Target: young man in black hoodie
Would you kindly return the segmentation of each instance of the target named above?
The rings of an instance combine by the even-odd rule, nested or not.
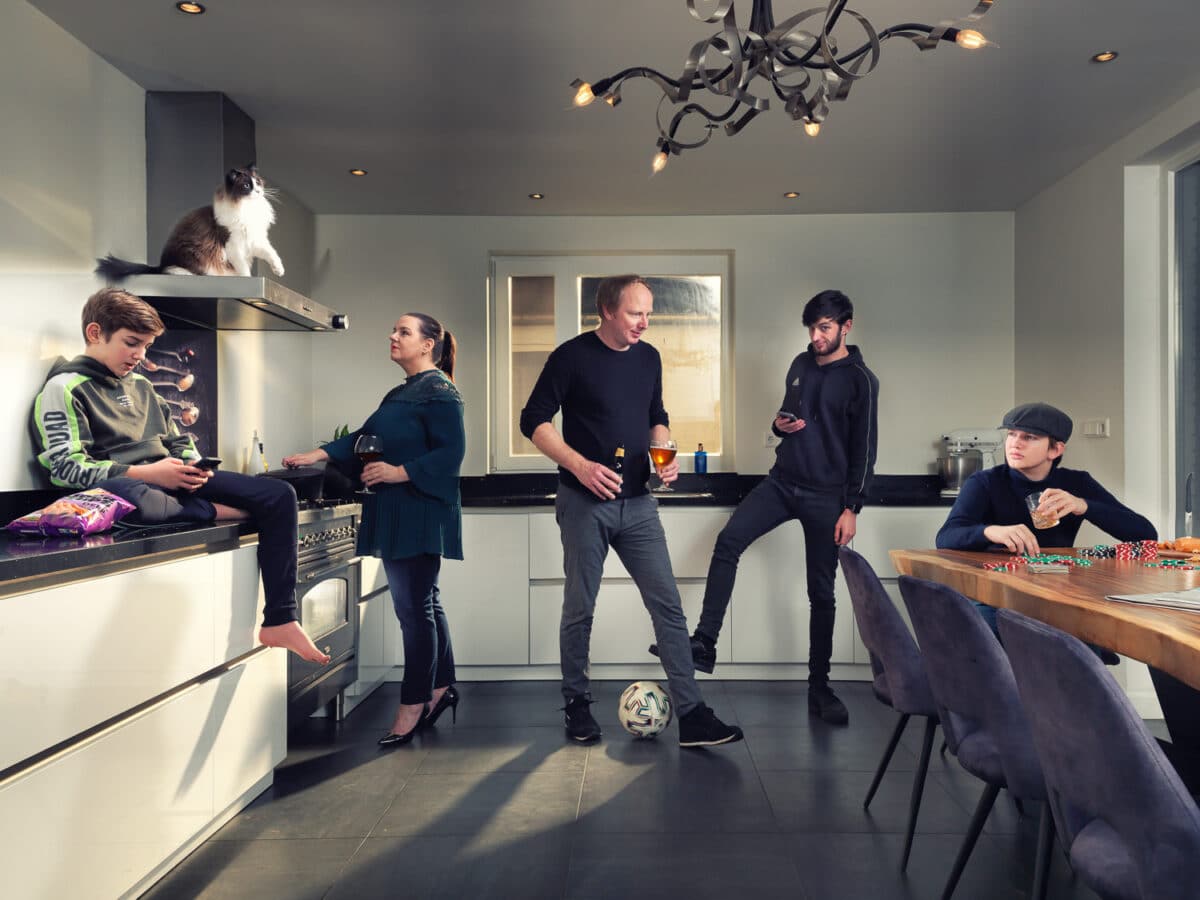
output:
[[[58,358],[35,402],[32,427],[37,459],[53,486],[78,489],[103,488],[135,504],[137,520],[150,525],[171,522],[208,522],[216,519],[255,518],[259,532],[258,556],[266,601],[259,641],[266,646],[283,647],[313,662],[328,663],[329,657],[316,647],[299,624],[295,596],[297,565],[297,506],[294,490],[285,482],[229,472],[205,470],[192,464],[202,458],[190,436],[178,432],[168,404],[158,396],[150,382],[136,371],[156,338],[165,330],[155,309],[129,292],[109,287],[94,293],[85,304],[81,314],[85,352],[70,361]]]
[[[861,509],[876,459],[878,380],[866,366],[858,348],[844,343],[853,325],[853,306],[844,293],[829,289],[814,296],[804,307],[802,319],[810,334],[810,347],[793,360],[786,375],[784,399],[771,429],[782,439],[776,450],[776,462],[765,479],[742,501],[717,539],[710,564],[700,620],[690,642],[696,669],[711,673],[715,666],[715,646],[733,589],[739,557],[759,537],[792,518],[800,521],[804,531],[810,616],[809,711],[830,724],[847,724],[849,712],[828,685],[835,615],[834,582],[839,548],[855,536],[857,515]]]

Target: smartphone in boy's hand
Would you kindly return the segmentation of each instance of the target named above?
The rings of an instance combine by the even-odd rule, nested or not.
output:
[[[793,422],[797,420],[798,416],[791,412],[781,409],[776,414],[777,417],[789,422]]]
[[[220,464],[222,463],[222,459],[217,457],[203,457],[199,460],[192,463],[197,468],[209,471],[214,471],[219,468]]]

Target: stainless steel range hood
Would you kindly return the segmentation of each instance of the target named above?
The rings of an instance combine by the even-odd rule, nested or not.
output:
[[[175,275],[139,275],[125,280],[119,285],[154,306],[169,327],[188,327],[215,330],[283,331],[323,331],[344,330],[349,327],[348,316],[338,313],[282,285],[263,277]]]

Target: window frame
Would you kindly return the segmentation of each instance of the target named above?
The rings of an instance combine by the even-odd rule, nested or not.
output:
[[[720,395],[722,452],[708,452],[708,472],[734,471],[734,411],[732,251],[627,252],[617,253],[528,253],[495,251],[489,254],[488,304],[489,308],[489,473],[508,473],[554,471],[556,465],[543,455],[515,455],[510,452],[512,433],[523,398],[513,398],[510,364],[512,343],[510,278],[528,276],[550,276],[554,278],[555,347],[580,333],[579,278],[634,273],[646,276],[714,276],[720,278],[720,340],[721,364]],[[691,471],[694,448],[681,449],[682,471]],[[561,431],[561,413],[554,418],[554,426]],[[653,317],[648,342],[654,346]]]

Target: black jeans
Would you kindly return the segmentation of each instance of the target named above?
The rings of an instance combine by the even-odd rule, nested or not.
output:
[[[257,555],[265,594],[264,626],[275,626],[298,620],[295,588],[297,573],[297,501],[295,492],[289,483],[273,478],[260,478],[232,472],[218,471],[197,491],[170,491],[143,481],[122,476],[105,480],[96,485],[133,503],[138,510],[130,515],[128,521],[149,525],[179,522],[211,522],[215,516],[214,502],[247,511],[257,525],[259,536]]]
[[[435,554],[421,554],[413,557],[381,560],[387,577],[395,611],[401,626],[404,654],[404,672],[401,688],[401,703],[410,705],[431,701],[433,689],[452,685],[456,679],[454,660],[447,619],[439,600],[438,577],[442,558]]]
[[[708,571],[705,594],[697,631],[716,642],[731,598],[740,556],[756,539],[791,519],[800,520],[804,534],[810,619],[809,683],[828,681],[832,648],[835,611],[834,582],[838,558],[838,547],[834,540],[834,529],[844,507],[840,494],[823,493],[788,485],[769,475],[744,498],[718,536]]]

